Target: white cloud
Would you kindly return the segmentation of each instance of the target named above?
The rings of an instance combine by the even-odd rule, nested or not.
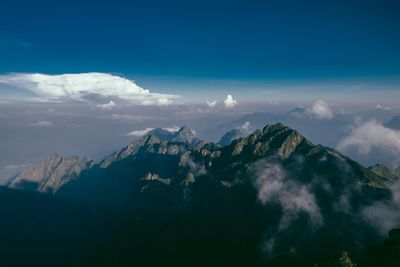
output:
[[[87,95],[96,95],[104,97],[117,97],[121,99],[144,105],[166,105],[172,103],[172,99],[176,98],[176,95],[153,93],[136,85],[134,81],[118,76],[105,73],[88,73],[55,75],[19,73],[8,74],[0,75],[0,83],[8,84],[32,92],[37,96],[46,99],[52,99],[56,100],[65,99],[83,100]]]
[[[42,120],[40,121],[39,121],[29,124],[29,126],[42,127],[49,127],[53,126],[53,123],[50,121]]]
[[[239,129],[245,130],[249,130],[251,125],[252,124],[248,121],[247,121],[243,123],[244,124],[240,126]]]
[[[237,100],[233,98],[233,96],[229,94],[224,101],[224,103],[225,107],[230,108],[232,108],[237,105]]]
[[[112,110],[116,105],[116,103],[115,102],[111,100],[109,103],[101,104],[97,104],[96,107],[103,110]]]
[[[354,148],[361,154],[365,155],[376,149],[384,150],[393,155],[398,155],[400,152],[400,132],[389,128],[384,127],[382,124],[375,121],[368,121],[354,128],[348,136],[341,140],[337,147],[340,151],[346,151],[347,149]]]
[[[177,132],[180,130],[180,127],[176,126],[172,126],[174,127],[170,127],[162,128],[162,129],[166,130],[172,133]],[[194,132],[193,129],[192,132]]]
[[[138,130],[134,131],[128,133],[127,136],[131,136],[140,137],[145,135],[149,132],[155,129],[153,128],[146,128],[142,130]]]
[[[169,99],[164,97],[165,98],[162,98],[158,99],[157,104],[160,106],[164,106],[169,105],[173,103],[172,100]]]
[[[317,100],[308,107],[305,109],[305,113],[309,115],[318,119],[331,119],[335,116],[334,115],[329,105],[329,104],[324,101],[321,100]]]
[[[216,106],[217,102],[216,100],[212,101],[206,101],[207,106],[211,108],[214,108]]]
[[[136,130],[128,133],[127,136],[131,136],[140,137],[145,135],[151,131],[155,129],[156,128],[146,128],[142,130]],[[161,128],[164,130],[171,132],[171,133],[178,132],[180,128],[176,126],[171,127]]]

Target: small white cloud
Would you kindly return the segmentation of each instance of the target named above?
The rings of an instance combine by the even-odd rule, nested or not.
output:
[[[143,136],[147,134],[151,131],[155,129],[156,128],[146,128],[142,130],[136,130],[128,133],[127,136],[132,136],[139,137]],[[168,131],[172,133],[178,132],[180,129],[180,127],[175,126],[171,127],[166,127],[161,129]],[[194,134],[196,133],[192,130],[192,131]]]
[[[378,103],[375,107],[375,109],[384,110],[388,111],[391,110],[391,107],[387,106],[383,106],[379,104]]]
[[[17,165],[11,164],[13,165],[7,165],[3,168],[5,169],[8,170],[17,170],[22,169],[28,167],[32,165],[32,163],[28,163],[24,164],[21,164]]]
[[[244,124],[239,127],[240,129],[245,130],[249,130],[251,125],[249,121],[246,121]]]
[[[153,128],[145,128],[147,129],[133,131],[128,133],[127,136],[131,136],[140,137],[145,135],[149,132],[155,129]]]
[[[233,98],[233,96],[229,94],[224,101],[224,103],[225,107],[230,108],[232,108],[237,105],[237,100]]]
[[[101,104],[97,104],[96,107],[97,108],[104,110],[112,110],[116,105],[116,103],[115,102],[111,100],[109,103]]]
[[[329,104],[324,101],[320,100],[317,100],[308,107],[305,109],[305,113],[309,115],[318,119],[331,119],[335,116],[334,115],[329,105]]]
[[[214,108],[216,106],[217,102],[216,100],[212,101],[206,101],[207,106],[211,108]]]
[[[50,75],[36,73],[32,74],[26,73],[12,73],[0,75],[0,83],[12,85],[17,88],[29,91],[33,93],[37,96],[48,101],[58,101],[62,99],[84,100],[86,96],[95,95],[103,97],[115,97],[135,103],[143,105],[164,105],[172,103],[172,100],[178,96],[168,94],[152,93],[148,90],[140,87],[134,81],[118,76],[105,73],[86,73],[72,74]]]
[[[49,127],[53,126],[53,123],[51,121],[41,120],[42,121],[38,121],[34,123],[29,124],[29,126],[42,127]]]
[[[162,129],[166,130],[172,133],[177,132],[180,130],[180,127],[176,126],[172,126],[174,127],[170,127],[162,128]]]
[[[164,97],[164,98],[157,99],[159,100],[157,101],[159,106],[165,106],[169,105],[173,103],[173,101],[169,99]]]
[[[375,121],[368,121],[354,128],[348,136],[341,140],[337,147],[340,151],[345,151],[351,148],[355,148],[359,154],[365,155],[376,149],[383,150],[393,155],[399,155],[400,151],[400,132],[386,127],[379,123]]]

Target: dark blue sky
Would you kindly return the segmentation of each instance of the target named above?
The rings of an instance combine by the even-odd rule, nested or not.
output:
[[[1,2],[0,13],[0,73],[14,72],[71,73],[94,71],[117,73],[130,77],[172,77],[178,79],[222,79],[249,80],[332,79],[383,78],[398,79],[400,71],[400,2],[380,0],[374,1],[221,1],[31,1],[6,1]]]

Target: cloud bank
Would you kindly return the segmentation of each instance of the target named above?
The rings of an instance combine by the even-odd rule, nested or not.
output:
[[[125,100],[143,105],[166,105],[171,104],[173,99],[177,97],[176,95],[153,93],[136,85],[134,81],[118,76],[105,73],[94,73],[50,75],[36,73],[32,74],[26,73],[15,73],[0,75],[0,83],[7,84],[17,88],[29,91],[42,98],[58,100],[63,99],[84,100],[86,96],[94,95],[104,97],[116,97]]]

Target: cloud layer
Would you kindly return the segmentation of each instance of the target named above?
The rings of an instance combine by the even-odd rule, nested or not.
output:
[[[29,91],[42,98],[51,99],[66,99],[83,100],[86,96],[94,95],[104,97],[117,97],[121,99],[145,105],[167,105],[172,103],[172,100],[178,96],[155,93],[150,93],[150,91],[142,88],[134,83],[134,81],[118,76],[105,73],[88,73],[55,75],[19,73],[8,74],[0,75],[0,83],[6,84]]]

